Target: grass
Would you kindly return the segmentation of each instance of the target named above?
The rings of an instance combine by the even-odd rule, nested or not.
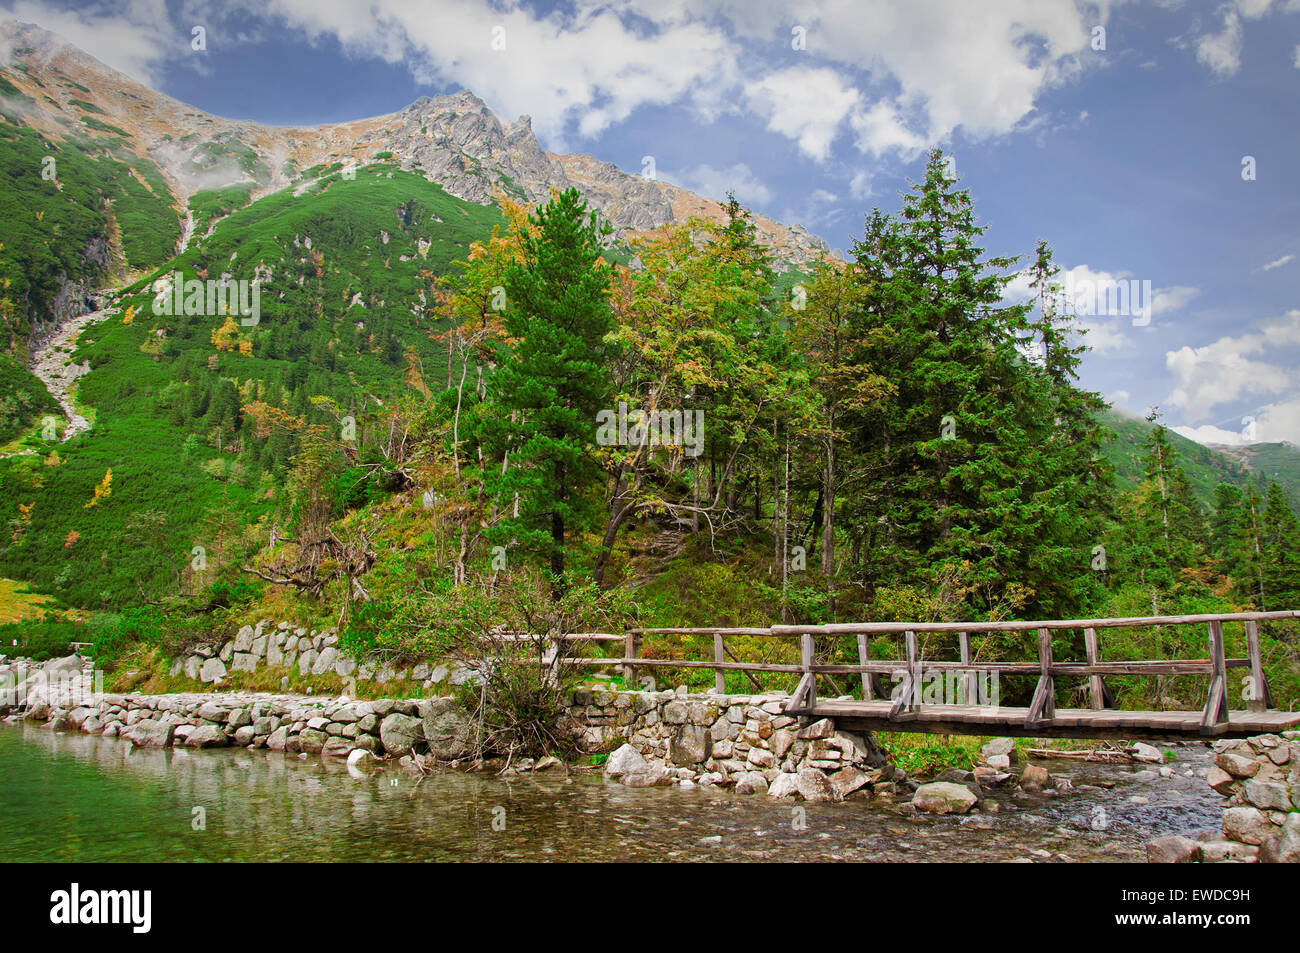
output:
[[[48,596],[41,595],[28,591],[27,584],[8,579],[0,579],[0,624],[14,623],[26,619],[41,619],[53,600]]]

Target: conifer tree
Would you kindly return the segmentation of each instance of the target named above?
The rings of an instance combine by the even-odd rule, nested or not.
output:
[[[506,270],[505,330],[515,345],[505,353],[492,382],[492,415],[485,420],[485,439],[503,462],[504,472],[492,471],[491,482],[500,511],[510,513],[495,535],[541,554],[549,565],[557,598],[565,586],[566,551],[576,535],[590,528],[595,512],[591,491],[601,477],[594,453],[597,413],[608,406],[610,385],[604,366],[605,337],[613,327],[609,300],[610,268],[601,262],[601,229],[574,188],[558,194],[531,219],[535,232],[524,237],[521,260]]]

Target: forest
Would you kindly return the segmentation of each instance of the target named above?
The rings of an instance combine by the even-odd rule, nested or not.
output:
[[[453,201],[434,186],[378,163],[349,183],[327,168],[309,201],[208,193],[196,198],[202,216],[228,215],[210,239],[121,294],[125,318],[90,331],[82,344],[94,368],[81,397],[97,409],[98,453],[62,454],[54,443],[7,467],[9,538],[0,553],[0,568],[75,607],[22,625],[33,642],[95,641],[105,659],[149,645],[167,654],[229,620],[270,610],[340,627],[345,649],[390,661],[434,657],[471,633],[499,629],[772,624],[844,621],[990,621],[1300,608],[1300,527],[1281,486],[1251,478],[1198,496],[1154,407],[1136,476],[1121,490],[1108,455],[1107,402],[1078,381],[1086,341],[1064,301],[1050,245],[1040,240],[1030,261],[987,255],[973,199],[937,150],[896,211],[871,210],[846,262],[828,259],[805,271],[781,270],[734,197],[721,221],[681,220],[619,247],[573,189],[532,210],[503,199],[500,212]],[[243,268],[272,267],[280,279],[254,330],[202,316],[157,316],[150,307],[150,280],[175,268],[203,278],[237,256]],[[1271,622],[1261,630],[1267,669],[1279,708],[1299,697],[1296,626]],[[1117,682],[1124,705],[1200,707],[1194,679],[1134,677]],[[1108,658],[1202,657],[1205,643],[1156,628],[1129,630]],[[1031,657],[1020,635],[1007,634],[984,649],[1001,657]],[[1033,299],[1008,302],[1006,284],[1027,267]],[[670,417],[700,423],[696,432],[643,425]],[[651,651],[689,653],[691,645],[662,643]]]

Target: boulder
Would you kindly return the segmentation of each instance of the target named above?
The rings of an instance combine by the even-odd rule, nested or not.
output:
[[[735,794],[759,794],[766,793],[770,787],[762,774],[756,771],[750,771],[740,775],[735,786]]]
[[[230,709],[223,705],[213,702],[206,702],[198,709],[197,716],[206,721],[218,723],[224,723],[228,720],[230,713]]]
[[[1187,837],[1179,836],[1167,836],[1152,840],[1145,844],[1148,863],[1191,863],[1201,860],[1201,845]]]
[[[1249,778],[1255,776],[1261,765],[1254,759],[1230,752],[1224,751],[1215,756],[1214,762],[1216,766],[1235,778]]]
[[[386,751],[395,756],[408,754],[425,739],[423,722],[418,718],[394,712],[383,719],[380,728],[380,738]]]
[[[1272,810],[1289,811],[1291,807],[1291,796],[1288,787],[1282,783],[1249,779],[1242,785],[1242,796],[1246,803],[1263,810]]]
[[[835,724],[831,719],[823,718],[810,724],[796,732],[796,738],[800,740],[811,740],[829,738],[835,734]]]
[[[861,788],[869,783],[869,775],[855,767],[849,765],[829,776],[832,787],[841,799],[848,797],[848,795]]]
[[[611,754],[605,764],[604,773],[606,777],[617,779],[631,772],[643,771],[648,768],[648,764],[637,749],[630,744],[625,743]]]
[[[1222,822],[1223,833],[1230,839],[1253,845],[1263,845],[1274,833],[1274,827],[1267,817],[1255,807],[1233,807],[1224,811]]]
[[[205,660],[202,665],[199,672],[199,680],[208,683],[214,683],[225,677],[227,673],[226,665],[218,658],[212,657]]]
[[[328,647],[321,650],[314,662],[311,671],[313,675],[321,675],[325,674],[331,670],[337,662],[339,654],[336,648]]]
[[[1022,787],[1031,791],[1040,790],[1048,786],[1051,780],[1049,772],[1041,766],[1036,764],[1027,764],[1022,773],[1020,781]]]
[[[914,794],[911,802],[917,810],[930,813],[947,814],[954,813],[965,814],[979,802],[977,796],[963,784],[942,781],[920,785]]]
[[[432,698],[421,703],[418,710],[423,724],[423,736],[429,747],[430,754],[436,759],[442,761],[454,761],[470,756],[476,748],[476,727],[454,698]],[[363,717],[358,724],[364,732],[367,719]]]
[[[1221,795],[1227,796],[1232,793],[1232,788],[1236,781],[1234,777],[1215,765],[1211,765],[1207,772],[1205,779],[1212,789]]]
[[[1258,855],[1260,848],[1252,845],[1247,845],[1231,840],[1211,840],[1200,843],[1201,855],[1201,861],[1205,863],[1236,862],[1252,862]]]
[[[1134,744],[1129,750],[1136,761],[1147,763],[1163,763],[1164,759],[1163,753],[1157,748],[1151,745],[1139,742]]]
[[[195,727],[184,739],[184,746],[195,748],[224,747],[228,745],[229,740],[225,733],[216,725],[205,724]]]
[[[258,663],[258,657],[249,653],[236,652],[231,663],[231,670],[251,673],[255,671]]]
[[[841,800],[825,773],[821,770],[816,768],[803,768],[798,773],[797,787],[801,797],[805,800],[811,802],[833,802]]]
[[[287,750],[298,750],[309,753],[317,753],[321,751],[328,737],[324,732],[315,729],[305,728],[298,735],[290,738],[287,744]]]
[[[1260,847],[1258,857],[1259,861],[1265,863],[1300,863],[1300,813],[1290,813],[1280,829],[1266,840]]]
[[[233,648],[235,652],[246,653],[250,651],[255,636],[253,627],[250,625],[244,625],[237,633],[234,640]]]
[[[1018,763],[1019,755],[1014,739],[1003,737],[990,740],[981,749],[981,757],[987,763],[1005,770],[1013,763]],[[995,763],[989,759],[995,758],[1006,758],[1004,762]]]
[[[798,776],[793,773],[782,773],[772,782],[768,789],[768,795],[773,798],[780,798],[793,797],[799,793]]]
[[[712,739],[708,730],[700,725],[682,724],[674,734],[669,745],[669,758],[674,765],[687,766],[701,763],[710,757],[712,749]],[[770,751],[767,758],[771,759]]]
[[[126,728],[121,734],[139,747],[166,747],[171,744],[174,726],[156,720],[145,718]]]

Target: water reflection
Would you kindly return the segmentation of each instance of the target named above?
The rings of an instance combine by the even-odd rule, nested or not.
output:
[[[1151,837],[1218,826],[1221,801],[1201,778],[1183,774],[1208,763],[1205,748],[1180,748],[1175,778],[1160,778],[1154,769],[1061,762],[1047,765],[1052,772],[1070,776],[1080,791],[1061,797],[992,796],[1002,810],[965,817],[902,817],[877,802],[796,805],[699,789],[630,789],[604,782],[598,774],[551,774],[506,781],[456,771],[419,779],[389,766],[363,764],[357,777],[342,762],[263,751],[138,749],[125,742],[27,725],[0,728],[0,860],[328,861],[655,860],[776,860],[939,861],[1045,859],[1064,854],[1073,860],[1141,860],[1143,843]]]

